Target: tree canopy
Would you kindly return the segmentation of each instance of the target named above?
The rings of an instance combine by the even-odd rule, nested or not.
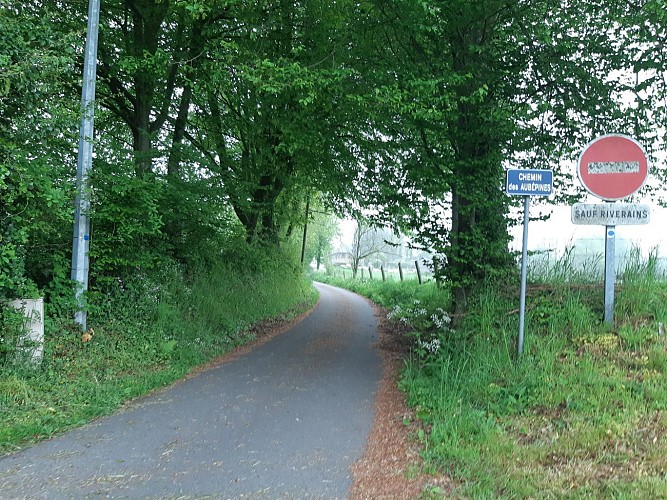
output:
[[[296,236],[295,226],[303,225],[307,197],[320,195],[323,210],[350,215],[364,211],[377,223],[412,232],[417,243],[440,256],[443,275],[454,287],[455,309],[464,309],[470,288],[480,280],[503,272],[514,263],[508,249],[509,199],[502,191],[507,166],[554,166],[557,189],[570,183],[569,172],[558,167],[595,136],[614,132],[633,134],[655,151],[665,143],[665,42],[667,26],[664,0],[476,0],[335,0],[111,0],[103,2],[100,23],[91,249],[92,280],[101,282],[173,259],[188,263],[214,258],[228,242],[278,247]],[[47,288],[61,273],[71,239],[71,206],[86,8],[85,2],[1,0],[0,9],[0,189],[2,193],[0,273],[3,297],[12,297],[32,287]]]

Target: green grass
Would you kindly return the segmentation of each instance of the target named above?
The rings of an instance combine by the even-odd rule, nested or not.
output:
[[[518,325],[518,278],[515,283],[481,286],[456,330],[434,318],[449,304],[449,292],[430,284],[335,281],[369,297],[391,310],[389,317],[413,340],[413,352],[399,382],[423,427],[414,438],[421,441],[426,470],[453,476],[457,489],[447,495],[477,498],[611,498],[667,498],[667,281],[657,271],[653,256],[644,262],[636,256],[619,277],[614,326],[602,323],[603,303],[602,287],[586,272],[569,272],[568,255],[551,270],[531,277],[527,301],[526,334],[523,356],[515,354]],[[424,492],[431,499],[434,492]]]
[[[242,267],[221,264],[211,269],[201,269],[186,276],[180,266],[168,265],[159,270],[99,288],[92,298],[94,305],[87,321],[94,331],[93,340],[83,343],[80,332],[66,319],[55,317],[46,310],[46,336],[44,361],[38,369],[13,365],[10,352],[0,367],[0,453],[5,453],[114,411],[125,401],[175,381],[196,367],[252,339],[248,328],[265,318],[284,317],[304,311],[316,301],[315,292],[298,267],[284,257],[264,258],[260,255],[246,255],[233,262],[243,262]]]

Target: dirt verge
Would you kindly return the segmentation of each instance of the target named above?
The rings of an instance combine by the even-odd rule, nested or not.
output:
[[[350,500],[382,499],[391,500],[405,500],[419,498],[425,488],[437,486],[445,497],[452,489],[452,481],[446,476],[436,477],[424,474],[419,444],[414,437],[418,428],[413,411],[408,408],[404,395],[398,388],[398,379],[409,349],[405,336],[386,320],[386,311],[372,304],[377,318],[379,339],[378,346],[383,362],[383,374],[376,397],[376,414],[363,457],[353,465],[353,484],[350,494]]]

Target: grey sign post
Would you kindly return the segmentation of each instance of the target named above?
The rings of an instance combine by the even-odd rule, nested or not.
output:
[[[572,206],[571,219],[574,225],[605,225],[605,283],[604,288],[605,294],[604,321],[612,324],[614,315],[615,285],[616,278],[615,255],[616,225],[641,225],[650,223],[650,209],[649,205],[608,202],[597,204],[591,204],[577,203]]]
[[[525,314],[527,279],[527,253],[528,231],[530,200],[530,196],[547,196],[551,194],[553,189],[553,173],[551,170],[519,169],[511,169],[507,171],[507,178],[506,193],[510,195],[518,195],[524,197],[523,216],[523,229],[521,275],[520,304],[519,328],[517,348],[519,356],[523,351],[525,322]]]
[[[644,184],[648,175],[648,159],[643,147],[636,140],[624,135],[605,135],[594,140],[585,147],[578,161],[577,172],[581,182],[588,192],[608,203],[594,205],[576,204],[572,207],[572,223],[577,224],[596,224],[605,225],[605,289],[604,321],[609,324],[613,323],[615,284],[616,279],[615,258],[616,225],[637,224],[645,224],[649,222],[649,208],[645,205],[624,204],[614,202],[628,197],[637,192]]]
[[[577,203],[572,206],[571,217],[572,223],[576,225],[605,225],[605,271],[604,294],[605,298],[604,309],[604,322],[611,324],[614,320],[615,285],[616,279],[615,257],[616,225],[642,225],[650,223],[650,209],[649,205],[607,202],[599,204],[589,204]]]
[[[604,322],[608,324],[613,323],[614,314],[615,292],[616,273],[615,260],[616,227],[612,225],[606,226],[605,241],[605,260],[604,258],[605,268],[604,295],[605,299],[604,306]]]

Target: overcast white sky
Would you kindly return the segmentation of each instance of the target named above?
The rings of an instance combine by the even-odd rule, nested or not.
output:
[[[554,212],[548,221],[533,221],[529,223],[528,250],[534,250],[546,247],[555,249],[559,254],[579,239],[598,239],[604,243],[606,228],[602,226],[574,225],[571,221],[571,206],[546,206],[545,201],[549,203],[549,198],[545,200],[534,196],[531,200],[531,216],[534,217],[542,213]],[[650,198],[636,195],[632,198],[631,202],[649,205],[651,209],[649,225],[622,225],[616,226],[616,240],[629,240],[633,246],[641,248],[644,255],[656,247],[660,256],[667,257],[667,209],[661,207]],[[514,238],[513,249],[521,249],[523,225],[511,229],[511,233]],[[659,165],[649,165],[649,171],[647,183],[656,187],[657,180],[650,172],[656,168],[664,169],[666,160],[662,158]],[[579,202],[596,204],[604,202],[593,195],[588,194]],[[579,180],[576,174],[576,164],[566,166],[574,177],[574,182],[579,187]],[[627,200],[618,200],[618,203],[623,203]],[[601,248],[603,253],[604,247],[602,243]]]

